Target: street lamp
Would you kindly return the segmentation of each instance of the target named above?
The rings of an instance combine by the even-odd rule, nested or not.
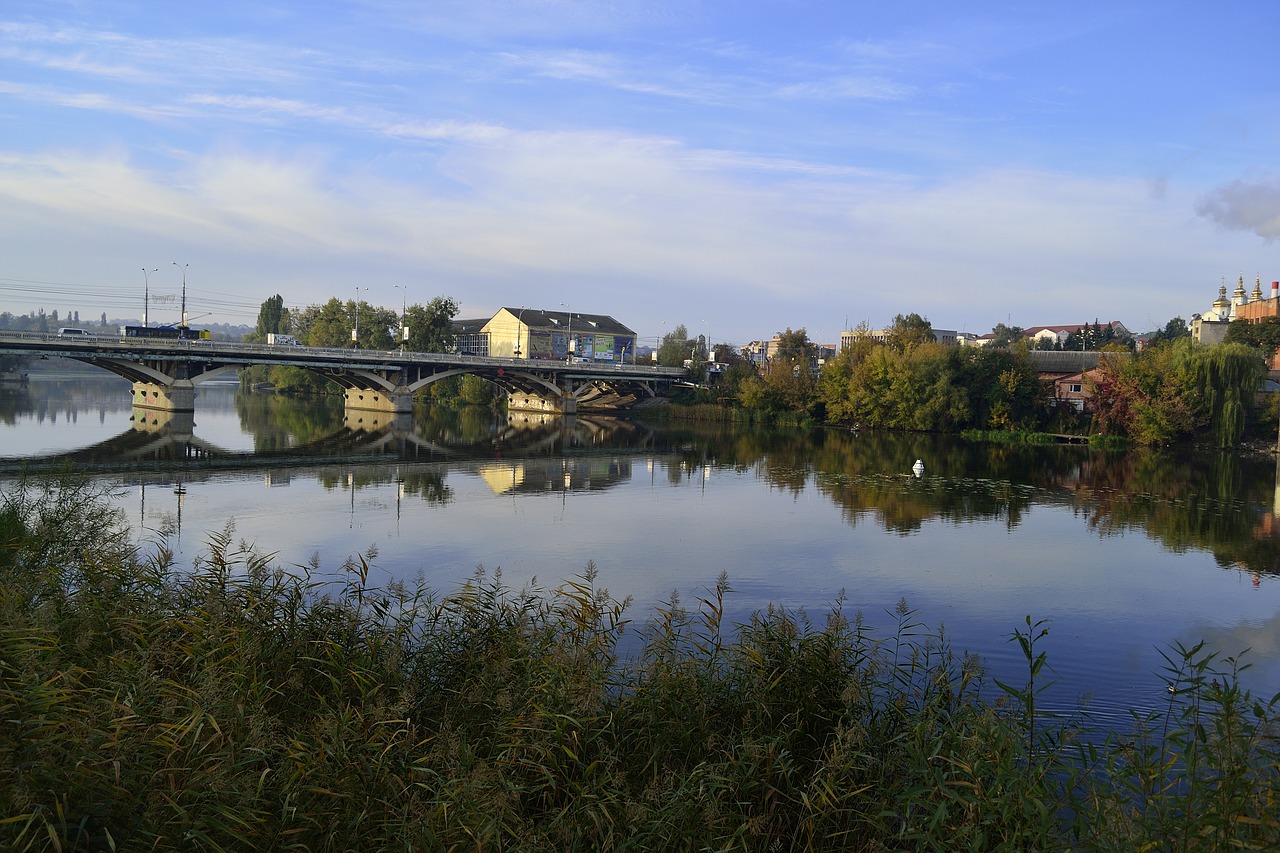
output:
[[[560,303],[561,307],[566,307],[568,318],[568,339],[566,347],[567,354],[566,359],[566,363],[572,363],[573,355],[575,348],[572,333],[572,312],[568,303]]]
[[[406,323],[407,301],[407,287],[395,283],[394,287],[402,290],[402,312],[400,338],[400,349],[403,354],[407,340],[408,332]]]
[[[142,324],[144,328],[148,326],[149,285],[149,272],[153,272],[158,271],[158,268],[149,270],[145,267],[141,269],[144,273],[144,311],[142,317]]]
[[[360,299],[359,294],[361,290],[369,290],[368,286],[355,286],[355,310],[354,327],[352,333],[353,348],[358,350],[359,346],[358,336],[360,305]]]
[[[186,302],[186,281],[185,277],[187,268],[190,264],[185,264],[179,265],[176,261],[171,263],[182,271],[182,285],[181,316],[182,316],[181,327],[185,330],[188,324],[185,304]]]
[[[518,313],[517,336],[514,351],[514,355],[518,360],[521,356],[521,336],[523,327],[522,324],[522,316],[525,306],[521,306]]]

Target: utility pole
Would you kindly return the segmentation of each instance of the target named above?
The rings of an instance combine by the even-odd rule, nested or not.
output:
[[[172,264],[182,270],[182,286],[181,309],[181,327],[185,330],[187,326],[186,295],[186,281],[185,277],[188,264],[179,265],[176,261]]]
[[[141,269],[144,273],[144,309],[142,317],[142,324],[144,328],[148,326],[149,294],[149,272],[153,272],[158,271],[158,268],[148,271],[145,267]]]

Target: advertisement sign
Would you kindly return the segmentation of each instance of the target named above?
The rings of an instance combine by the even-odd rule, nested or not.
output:
[[[615,357],[614,352],[614,337],[609,335],[600,335],[598,334],[594,336],[594,360],[612,361]]]

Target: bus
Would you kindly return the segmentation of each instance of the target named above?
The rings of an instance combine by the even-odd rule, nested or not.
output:
[[[202,339],[207,341],[211,336],[209,331],[179,326],[135,326],[127,325],[120,327],[120,335],[124,338],[154,338],[168,340]]]

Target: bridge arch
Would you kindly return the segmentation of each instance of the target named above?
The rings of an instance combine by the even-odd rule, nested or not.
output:
[[[61,356],[99,367],[133,382],[135,406],[172,412],[194,411],[194,387],[215,377],[253,365],[284,365],[306,370],[334,381],[345,390],[347,408],[400,415],[412,411],[414,393],[451,376],[473,374],[490,381],[507,393],[509,407],[549,413],[576,413],[580,404],[589,409],[625,408],[639,396],[657,396],[661,389],[681,378],[682,370],[613,362],[541,360],[454,354],[295,347],[186,338],[177,340],[145,337],[86,336],[73,339],[50,334],[0,332],[0,352],[31,357]]]

